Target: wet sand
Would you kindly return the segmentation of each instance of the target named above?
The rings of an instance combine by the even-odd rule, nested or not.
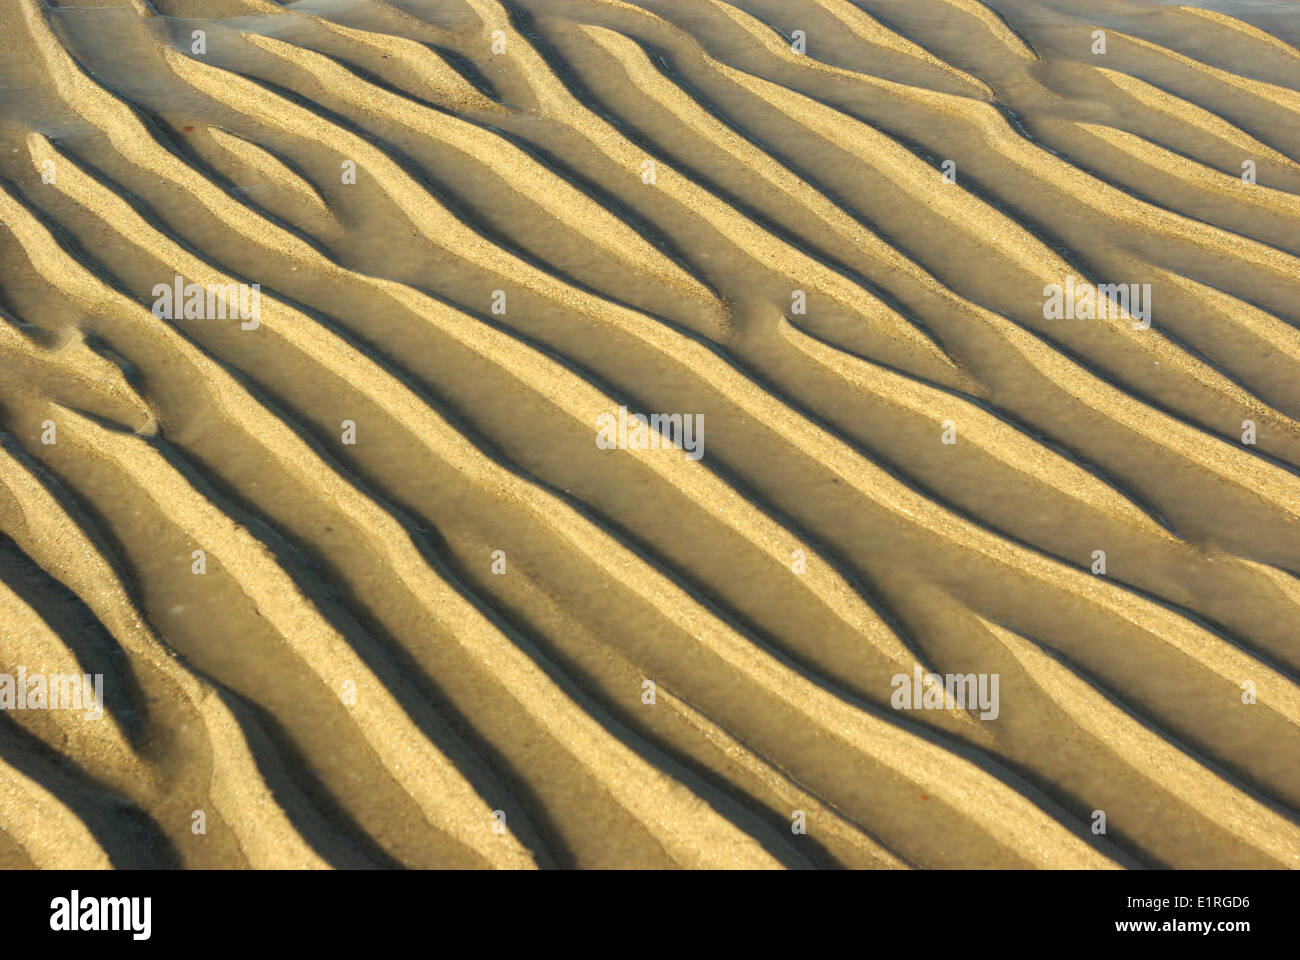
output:
[[[1300,2],[1115,0],[144,0],[0,4],[0,672],[103,675],[103,717],[70,710],[0,709],[0,867],[1300,868]],[[699,452],[600,443],[599,424],[640,412],[699,422]],[[898,709],[917,673],[997,678],[997,703]],[[1129,293],[1128,310],[1051,309],[1052,289]],[[170,290],[258,288],[244,317]]]

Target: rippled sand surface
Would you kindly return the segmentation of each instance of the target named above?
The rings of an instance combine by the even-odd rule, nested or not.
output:
[[[0,709],[0,865],[12,867],[1300,867],[1300,3],[1118,0],[203,0],[6,0],[0,17],[0,673],[102,676],[103,710]],[[693,450],[601,443],[601,425],[635,414],[676,414],[697,427]],[[900,703],[931,674],[995,682],[993,703]],[[247,316],[163,304],[177,283],[250,292]],[[1051,299],[1106,285],[1133,295],[1127,310],[1052,309]]]

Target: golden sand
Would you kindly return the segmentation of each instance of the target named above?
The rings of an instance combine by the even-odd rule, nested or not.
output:
[[[45,709],[0,709],[0,867],[1300,867],[1300,4],[1246,12],[1131,0],[262,0],[13,0],[0,6],[0,673],[102,674],[103,717]],[[700,417],[703,455],[597,441],[597,424],[629,410]],[[901,709],[896,693],[923,675],[997,677],[997,703]],[[1066,281],[1080,287],[1145,291],[1145,308],[1053,317],[1044,299]],[[244,286],[257,315],[211,314],[214,295]]]

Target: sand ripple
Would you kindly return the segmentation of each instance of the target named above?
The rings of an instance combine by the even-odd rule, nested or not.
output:
[[[0,716],[0,865],[50,867],[1300,867],[1300,148],[1299,17],[1260,22],[1169,4],[947,0],[378,0],[280,5],[269,0],[100,0],[87,6],[17,0],[0,10],[0,669],[104,676],[104,715],[15,709]],[[703,416],[705,452],[598,448],[596,424],[621,409]],[[921,673],[998,676],[998,708],[895,709],[895,679]],[[1044,294],[1069,276],[1079,286],[1146,284],[1150,316],[1050,317]],[[157,309],[157,285],[259,286],[253,321]]]

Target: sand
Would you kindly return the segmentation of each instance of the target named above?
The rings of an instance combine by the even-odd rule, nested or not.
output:
[[[1300,868],[1300,2],[1233,0],[639,0],[12,0],[0,7],[0,671],[101,677],[103,710],[0,708],[0,867],[233,868]],[[929,676],[968,678],[991,702],[926,697]],[[655,443],[638,444],[635,415],[655,416]]]

